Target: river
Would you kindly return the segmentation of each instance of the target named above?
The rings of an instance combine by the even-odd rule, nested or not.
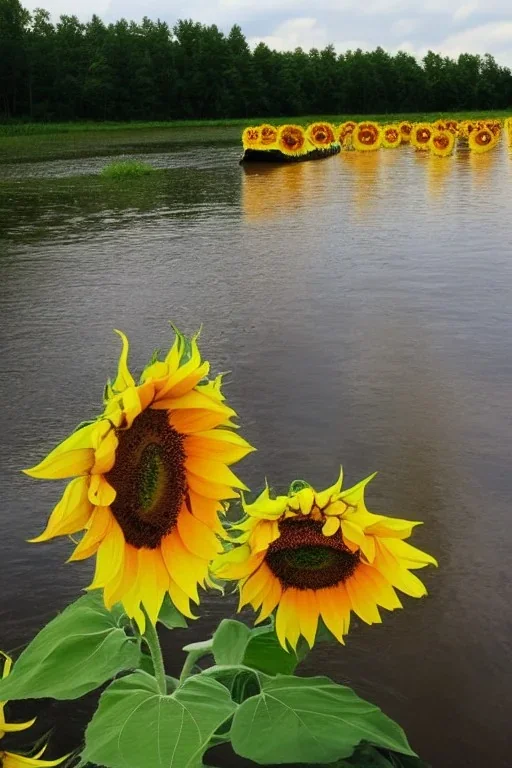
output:
[[[440,568],[421,572],[430,596],[419,601],[404,597],[404,610],[384,614],[383,624],[369,627],[355,620],[345,647],[317,647],[304,669],[352,684],[359,694],[376,702],[404,727],[415,750],[436,768],[510,767],[511,616],[512,292],[512,158],[504,147],[478,157],[463,151],[446,160],[403,149],[364,154],[348,153],[320,162],[245,170],[238,165],[239,147],[233,143],[204,145],[161,147],[135,153],[160,169],[157,174],[121,183],[93,176],[107,161],[101,155],[0,165],[0,302],[2,343],[0,460],[3,470],[0,581],[0,648],[18,649],[88,583],[92,563],[65,565],[72,546],[66,539],[35,546],[24,542],[41,531],[62,484],[30,480],[18,471],[37,462],[79,422],[97,412],[106,378],[113,374],[119,348],[114,326],[130,335],[132,367],[140,368],[155,349],[171,343],[170,320],[187,333],[202,325],[202,351],[216,371],[230,371],[225,392],[239,414],[243,435],[259,449],[238,466],[239,475],[256,490],[267,480],[280,489],[298,476],[321,488],[333,482],[342,463],[349,483],[379,470],[368,491],[370,510],[423,521],[412,542],[438,557]],[[175,631],[164,639],[169,673],[178,671],[181,645],[209,634],[222,616],[233,614],[234,602],[207,595],[190,632]],[[48,706],[43,717],[56,717],[61,729],[69,729],[69,704]],[[77,733],[87,705],[76,705],[71,719]],[[225,754],[223,767],[243,765]]]

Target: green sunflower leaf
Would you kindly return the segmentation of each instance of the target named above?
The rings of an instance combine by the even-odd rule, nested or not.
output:
[[[122,625],[125,618],[120,607],[115,606],[111,612],[105,609],[101,594],[94,592],[82,596],[43,628],[23,652],[15,663],[10,675],[0,683],[0,700],[17,700],[49,697],[60,700],[76,699],[95,689],[122,671],[138,667],[140,652],[139,641],[125,633]]]
[[[215,731],[233,715],[236,705],[231,699],[227,689],[214,680],[197,676],[189,678],[180,688],[170,695],[160,695],[155,679],[140,671],[113,682],[101,696],[99,706],[87,729],[85,737],[86,746],[81,759],[108,768],[197,768]]]
[[[167,629],[183,628],[187,628],[187,622],[185,618],[177,609],[172,602],[168,594],[166,594],[157,620],[162,623]]]
[[[300,678],[282,675],[265,681],[260,694],[244,701],[235,713],[231,730],[232,745],[237,754],[260,764],[293,763],[331,763],[350,756],[361,741],[386,748],[402,754],[414,756],[402,729],[376,706],[359,698],[350,688],[339,685],[324,677]]]
[[[300,660],[295,653],[289,653],[282,648],[275,632],[272,628],[267,631],[252,635],[246,647],[242,662],[245,666],[250,667],[263,672],[269,675],[286,674],[292,674],[297,666]]]
[[[213,636],[212,647],[214,657],[216,665],[233,665],[242,664],[247,646],[251,637],[251,630],[244,624],[236,620],[227,619],[223,619],[219,625]]]

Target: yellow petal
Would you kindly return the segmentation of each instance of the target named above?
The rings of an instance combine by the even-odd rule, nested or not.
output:
[[[180,510],[177,521],[177,528],[181,539],[184,545],[190,552],[203,560],[209,561],[222,551],[222,546],[212,530],[192,515],[184,505]]]
[[[105,474],[111,470],[115,463],[116,450],[119,442],[118,438],[114,429],[109,424],[109,429],[95,450],[94,455],[94,464],[91,470],[91,474]]]
[[[157,621],[164,597],[169,588],[170,582],[169,574],[162,557],[162,551],[158,548],[152,549],[140,548],[138,552],[139,566],[138,570],[139,590],[141,601],[152,624],[155,625]]]
[[[275,628],[280,644],[288,652],[287,639],[294,651],[295,650],[300,630],[295,601],[295,596],[298,590],[291,588],[287,588],[283,593],[277,611]]]
[[[93,511],[91,518],[88,525],[88,529],[68,560],[68,562],[84,559],[95,553],[108,532],[114,518],[109,507],[96,507]]]
[[[169,412],[169,424],[181,434],[187,435],[209,430],[222,425],[225,420],[224,414],[205,409],[184,409]]]
[[[190,605],[190,601],[188,597],[171,578],[170,581],[169,594],[174,605],[181,614],[188,618],[193,619],[198,618],[191,612]]]
[[[205,410],[218,413],[223,415],[225,420],[237,414],[232,409],[200,392],[194,390],[178,398],[166,398],[154,403],[152,407],[156,409],[187,410]]]
[[[122,602],[125,595],[129,594],[137,580],[138,572],[138,552],[136,548],[125,542],[123,557],[123,569],[117,574],[117,578],[105,585],[104,592],[104,604],[109,611],[117,602]]]
[[[115,380],[112,385],[113,390],[117,392],[121,392],[130,387],[135,387],[135,382],[128,368],[128,364],[129,342],[125,334],[119,330],[115,330],[122,340],[122,348],[118,365],[118,372]]]
[[[214,459],[225,464],[231,464],[239,461],[255,449],[236,433],[228,430],[220,429],[214,429],[196,433],[186,440],[185,447],[187,455],[202,459]]]
[[[251,603],[256,595],[258,595],[272,578],[272,574],[266,564],[262,563],[260,567],[247,579],[240,589],[240,599],[238,609],[239,612],[243,606]]]
[[[141,402],[139,396],[139,388],[134,387],[130,387],[123,391],[120,397],[119,404],[123,412],[126,427],[130,428],[132,425],[134,420],[142,412]]]
[[[278,579],[273,579],[270,590],[267,593],[262,602],[260,612],[255,623],[255,625],[265,620],[274,610],[280,601],[282,594],[282,589]]]
[[[290,500],[287,496],[279,496],[274,499],[270,499],[270,490],[267,485],[264,490],[252,504],[246,504],[244,499],[242,505],[245,512],[252,517],[268,519],[276,519],[283,515],[287,507]]]
[[[219,484],[215,482],[205,480],[203,477],[200,477],[188,471],[187,476],[188,485],[193,492],[206,498],[220,501],[223,500],[239,498],[239,493],[230,486]]]
[[[245,490],[249,489],[245,486],[227,466],[219,461],[202,459],[192,457],[188,457],[185,462],[186,469],[195,475],[211,482]]]
[[[426,595],[427,591],[425,586],[416,576],[400,566],[399,561],[387,547],[382,539],[376,539],[377,548],[374,563],[375,566],[395,588],[399,589],[409,596],[418,598]]]
[[[397,609],[402,608],[402,604],[392,586],[378,570],[371,566],[361,563],[358,569],[358,574],[365,579],[371,592],[374,596],[376,603],[390,611]]]
[[[328,537],[333,535],[339,530],[340,526],[340,518],[332,516],[328,518],[325,522],[322,528],[322,532],[324,536]]]
[[[175,531],[162,539],[160,546],[164,563],[171,578],[184,593],[197,604],[199,604],[199,598],[197,586],[199,581],[204,579],[207,573],[208,567],[207,561],[192,554],[184,545],[178,533]]]
[[[94,422],[77,430],[62,442],[39,464],[29,469],[23,470],[24,473],[32,477],[43,479],[59,479],[87,473],[94,463],[94,453],[92,449],[94,434],[97,429],[98,423]]]
[[[280,534],[279,530],[278,523],[274,521],[270,521],[262,519],[258,523],[254,528],[250,536],[249,543],[253,554],[266,551],[272,542],[279,538]]]
[[[409,537],[416,526],[424,524],[422,522],[405,520],[396,518],[391,518],[383,516],[375,516],[377,521],[366,527],[366,532],[379,537],[404,539]]]
[[[360,505],[364,505],[364,491],[369,482],[378,474],[375,472],[352,487],[342,492],[338,497],[351,506],[357,507]]]
[[[73,534],[85,528],[92,513],[93,507],[88,498],[89,477],[79,477],[68,483],[61,499],[53,510],[43,533],[39,536],[28,541],[35,543],[46,541],[56,536]]]
[[[345,583],[345,587],[350,600],[351,606],[355,613],[366,623],[370,624],[382,622],[376,603],[373,597],[359,581],[355,577],[354,573]]]
[[[218,500],[212,499],[208,499],[195,493],[189,489],[189,502],[191,511],[193,516],[213,531],[219,535],[224,536],[225,532],[219,517],[219,513],[223,511],[222,505]]]
[[[311,648],[313,647],[316,635],[319,615],[319,610],[314,591],[308,589],[304,590],[298,590],[295,599],[297,610],[297,616],[299,621],[301,634],[303,635]]]
[[[96,506],[106,507],[113,503],[116,497],[116,491],[108,482],[103,475],[91,475],[90,480],[88,494],[89,501]]]
[[[320,589],[316,593],[316,598],[321,616],[327,628],[340,643],[344,644],[344,621],[350,609],[346,592],[342,584],[342,591],[337,587],[332,587]]]
[[[408,569],[417,569],[422,568],[430,564],[435,566],[439,565],[437,561],[434,557],[402,540],[396,539],[388,539],[385,543],[386,548],[393,553],[394,556],[399,559],[401,565]]]
[[[314,501],[314,492],[312,488],[305,487],[295,495],[299,502],[300,510],[304,515],[309,514],[312,508]]]
[[[8,752],[4,752],[3,755],[3,768],[24,768],[24,766],[31,766],[43,768],[51,768],[60,764],[70,757],[69,753],[61,758],[51,761],[38,759],[35,757],[31,757],[23,756]]]
[[[343,477],[343,469],[344,468],[340,467],[340,473],[338,479],[334,485],[321,492],[316,492],[315,495],[316,504],[321,510],[328,505],[332,498],[340,493],[342,485]]]
[[[112,517],[108,532],[100,544],[96,556],[96,565],[94,579],[87,589],[90,590],[104,587],[107,583],[114,582],[124,567],[124,552],[125,542],[124,535],[120,526],[113,516]]]

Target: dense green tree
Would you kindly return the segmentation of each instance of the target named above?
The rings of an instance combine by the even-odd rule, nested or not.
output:
[[[288,115],[504,109],[512,107],[512,73],[488,55],[461,54],[456,61],[430,51],[421,62],[406,52],[391,55],[380,47],[367,53],[359,49],[338,54],[331,44],[322,50],[276,52],[262,42],[251,50],[238,24],[225,33],[215,25],[206,25],[190,20],[178,20],[172,29],[164,22],[144,18],[139,24],[122,19],[107,25],[96,15],[84,24],[74,15],[64,15],[53,24],[47,11],[38,8],[31,14],[16,0],[0,0],[0,119],[67,120],[113,120],[250,117],[279,117]]]

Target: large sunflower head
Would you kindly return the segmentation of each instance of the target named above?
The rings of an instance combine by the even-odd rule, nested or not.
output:
[[[441,156],[449,156],[453,151],[455,140],[455,135],[450,131],[446,129],[444,130],[433,130],[429,143],[430,150],[436,155]]]
[[[89,589],[102,588],[107,609],[121,601],[128,616],[135,618],[143,632],[146,613],[154,624],[167,591],[178,610],[191,618],[190,601],[199,602],[197,586],[206,584],[209,561],[221,551],[216,533],[223,533],[218,517],[224,500],[238,496],[238,489],[246,488],[228,467],[251,451],[251,446],[231,429],[235,412],[226,404],[221,389],[221,378],[208,380],[209,363],[202,361],[195,335],[190,341],[177,331],[175,342],[163,359],[155,359],[146,367],[137,384],[128,367],[128,339],[121,332],[122,347],[116,379],[106,386],[103,412],[94,420],[79,427],[39,464],[26,472],[33,477],[53,479],[73,477],[51,515],[45,531],[33,541],[44,541],[57,536],[86,531],[69,560],[81,560],[96,554],[96,572]]]
[[[260,127],[260,142],[261,148],[271,149],[276,148],[277,136],[277,128],[269,124],[262,124]]]
[[[477,127],[470,132],[468,140],[469,146],[470,149],[475,152],[480,153],[486,152],[496,146],[498,139],[488,127]]]
[[[245,128],[242,134],[242,143],[244,149],[253,149],[260,148],[260,142],[261,136],[260,131],[260,127],[256,126],[250,126]]]
[[[302,126],[286,124],[281,126],[278,130],[277,141],[278,149],[286,155],[295,156],[307,153],[306,134]]]
[[[361,151],[372,151],[376,150],[381,146],[382,138],[382,133],[381,129],[377,123],[370,121],[366,122],[358,123],[352,133],[352,144],[355,149]]]
[[[384,126],[382,130],[382,145],[386,148],[395,148],[399,146],[402,141],[402,137],[399,125],[390,124]]]
[[[288,495],[272,497],[267,487],[253,504],[243,505],[247,517],[233,528],[234,547],[214,561],[214,571],[219,578],[238,580],[240,595],[240,608],[247,604],[260,611],[257,622],[264,620],[276,609],[276,631],[282,646],[295,648],[301,634],[312,647],[315,640],[319,618],[341,643],[348,630],[352,611],[368,624],[380,623],[379,606],[392,610],[402,607],[395,588],[415,598],[427,594],[424,585],[411,571],[437,561],[404,541],[419,523],[373,514],[366,509],[363,490],[374,475],[343,491],[341,472],[338,482],[320,493],[304,483],[293,483]]]
[[[0,768],[26,768],[26,766],[32,766],[35,768],[49,768],[60,764],[70,756],[68,754],[63,757],[52,761],[42,760],[40,759],[47,749],[47,744],[32,755],[23,755],[3,750],[0,746]],[[5,705],[8,703],[4,701],[0,703],[0,740],[8,733],[16,733],[24,731],[30,728],[35,723],[36,718],[26,722],[20,723],[7,723],[5,717]],[[12,659],[0,650],[0,665],[2,672],[0,679],[4,679],[9,675],[12,665]]]
[[[429,142],[434,128],[428,123],[418,123],[413,126],[411,134],[411,143],[417,150],[427,150],[429,147]]]
[[[330,123],[324,122],[317,122],[309,125],[306,132],[307,138],[315,148],[324,148],[329,146],[335,142],[335,129]]]

